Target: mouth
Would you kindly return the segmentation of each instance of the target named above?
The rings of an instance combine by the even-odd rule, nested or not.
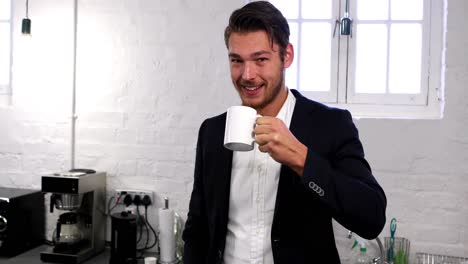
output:
[[[259,86],[255,86],[251,87],[246,87],[244,88],[250,91],[253,91],[258,89]]]
[[[260,86],[255,86],[251,87],[243,87],[246,89],[250,91],[252,91],[256,90],[260,88]]]
[[[263,83],[262,85],[252,86],[242,86],[243,89],[247,95],[252,96],[257,95],[261,90],[264,86]]]

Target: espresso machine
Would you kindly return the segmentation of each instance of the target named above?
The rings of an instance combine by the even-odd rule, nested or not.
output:
[[[49,212],[53,214],[55,209],[60,212],[51,240],[54,244],[40,255],[41,260],[47,262],[77,264],[103,251],[105,246],[106,215],[105,210],[106,184],[106,173],[85,169],[76,169],[69,172],[59,173],[42,176],[42,192],[50,194]]]

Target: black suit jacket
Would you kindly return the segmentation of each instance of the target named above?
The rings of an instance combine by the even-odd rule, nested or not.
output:
[[[370,168],[364,157],[363,147],[359,139],[357,130],[348,111],[328,107],[303,97],[299,92],[292,90],[296,98],[296,103],[291,122],[290,129],[297,139],[308,147],[308,151],[303,176],[301,177],[288,167],[283,165],[281,169],[271,235],[273,255],[275,264],[316,263],[340,263],[335,243],[332,222],[332,217],[346,228],[367,239],[373,239],[380,233],[385,223],[386,198],[384,192],[373,176]],[[222,262],[227,230],[232,159],[232,151],[225,149],[223,144],[226,113],[204,121],[199,131],[197,147],[193,190],[183,237],[185,242],[184,257],[184,264],[200,263],[213,264]]]

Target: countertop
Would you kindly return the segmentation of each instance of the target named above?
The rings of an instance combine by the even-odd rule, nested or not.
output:
[[[45,245],[41,245],[26,252],[11,258],[0,257],[0,263],[5,264],[40,264],[47,263],[40,260],[40,252],[42,252],[51,246]],[[85,264],[108,264],[110,256],[110,249],[106,248],[103,252],[85,261],[81,263]],[[144,259],[139,259],[137,263],[144,263]]]

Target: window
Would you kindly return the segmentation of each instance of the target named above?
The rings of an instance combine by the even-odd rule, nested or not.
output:
[[[0,96],[10,93],[11,77],[11,34],[12,30],[11,19],[11,0],[0,0]]]
[[[442,116],[443,98],[442,90],[443,50],[443,30],[445,1],[437,0],[269,0],[287,17],[291,31],[290,42],[295,46],[295,62],[286,72],[286,82],[288,87],[297,89],[310,98],[328,104],[348,109],[357,117],[436,118]],[[340,35],[340,20],[347,10],[352,21],[351,35]]]

